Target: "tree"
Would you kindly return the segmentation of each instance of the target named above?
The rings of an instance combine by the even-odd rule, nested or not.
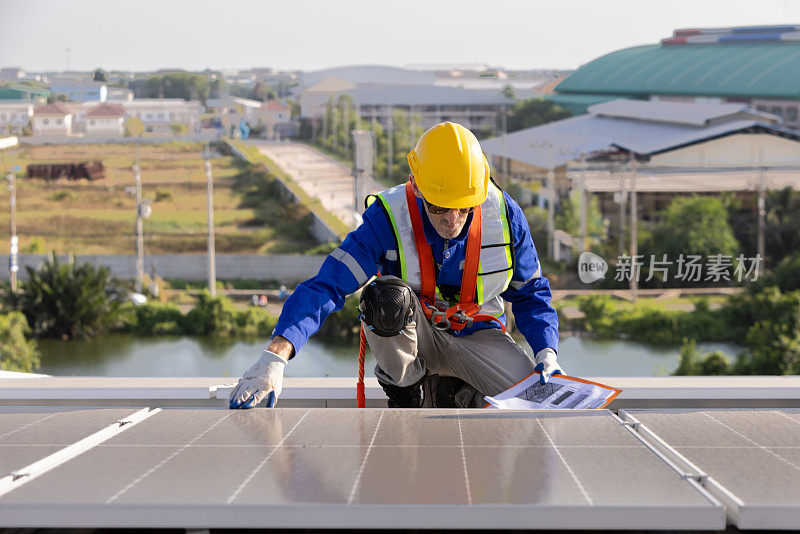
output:
[[[209,96],[210,88],[209,80],[202,74],[196,74],[184,72],[173,72],[152,76],[145,81],[143,87],[139,84],[131,85],[135,92],[143,93],[143,96],[150,98],[180,98],[186,100],[199,100],[204,106]]]
[[[26,267],[29,279],[24,284],[21,293],[12,292],[8,283],[4,283],[3,305],[7,308],[22,312],[35,336],[67,339],[78,337],[88,337],[102,333],[117,321],[125,292],[119,282],[110,275],[110,271],[104,267],[95,267],[89,263],[77,264],[72,260],[66,263],[61,263],[54,254],[37,269]]]
[[[108,82],[108,78],[106,72],[99,68],[94,71],[93,77],[93,81],[98,82]]]
[[[732,232],[725,207],[720,200],[714,197],[697,196],[675,198],[662,214],[662,222],[655,227],[652,240],[645,247],[651,253],[658,255],[667,254],[670,261],[676,261],[679,255],[695,254],[707,257],[717,255],[733,256],[739,251],[739,245]]]
[[[523,100],[517,103],[511,110],[508,119],[507,126],[508,132],[512,132],[523,129],[528,128],[571,117],[572,115],[569,111],[555,104],[551,101],[537,98]]]
[[[145,129],[144,125],[141,120],[136,117],[128,117],[125,121],[124,125],[125,129],[125,136],[139,137],[143,133]]]
[[[35,343],[26,338],[30,333],[30,329],[23,314],[16,312],[0,315],[0,369],[9,371],[30,372],[37,368],[40,364],[40,356]]]
[[[188,129],[183,123],[176,122],[169,125],[170,129],[172,132],[173,136],[178,137],[187,133]]]
[[[766,236],[767,254],[777,261],[800,249],[800,200],[800,196],[790,185],[782,189],[768,192],[766,199]]]
[[[254,84],[252,91],[251,97],[252,99],[264,102],[277,98],[277,93],[269,84],[259,81]]]
[[[587,193],[586,212],[586,230],[590,248],[594,247],[605,241],[607,237],[608,223],[603,217],[601,212],[598,198]],[[562,212],[555,216],[555,227],[577,237],[580,237],[580,190],[573,190],[567,201],[562,204]]]

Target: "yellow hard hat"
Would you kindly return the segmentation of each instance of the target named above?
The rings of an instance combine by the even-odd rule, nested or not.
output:
[[[422,135],[415,147],[408,155],[408,163],[417,185],[425,199],[430,203],[439,206],[454,209],[470,208],[479,205],[485,200],[490,176],[490,169],[488,163],[474,134],[462,125],[450,122],[445,122],[433,126]]]

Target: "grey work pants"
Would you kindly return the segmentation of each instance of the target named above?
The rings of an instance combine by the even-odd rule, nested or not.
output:
[[[534,363],[524,350],[506,333],[497,328],[484,329],[465,336],[455,337],[448,332],[434,329],[424,314],[420,303],[416,300],[413,321],[399,334],[389,337],[381,337],[365,328],[366,339],[377,361],[375,375],[382,382],[399,386],[408,386],[418,383],[427,373],[460,378],[478,390],[481,399],[484,395],[496,395],[534,372]]]

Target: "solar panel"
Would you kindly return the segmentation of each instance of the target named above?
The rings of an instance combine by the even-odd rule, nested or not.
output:
[[[725,512],[720,504],[693,481],[687,481],[608,411],[519,411],[342,409],[288,409],[250,411],[165,409],[0,497],[0,526],[138,527],[361,528],[618,528],[723,529]]]
[[[775,410],[660,410],[650,411],[628,410],[620,414],[625,416],[631,415],[655,435],[654,440],[662,440],[673,451],[671,455],[689,471],[697,471],[711,492],[717,494],[728,506],[728,512],[739,528],[800,528],[800,410],[792,409]]]
[[[0,407],[0,478],[10,474],[104,428],[134,411],[130,409],[74,409],[59,407]]]

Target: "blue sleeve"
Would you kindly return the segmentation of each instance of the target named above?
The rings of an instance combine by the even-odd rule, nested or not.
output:
[[[516,326],[522,332],[535,354],[548,346],[558,352],[558,316],[551,304],[552,297],[548,279],[542,275],[541,266],[526,217],[517,203],[508,195],[504,193],[509,215],[515,256],[514,273],[509,287],[501,296],[511,304]]]
[[[317,275],[299,284],[295,290],[285,303],[273,334],[282,336],[293,344],[296,356],[310,337],[317,332],[329,314],[342,308],[346,296],[356,291],[370,278],[378,272],[380,262],[388,249],[394,248],[394,233],[381,203],[377,200],[363,213],[363,223],[346,237],[342,244],[338,247],[326,258]]]

